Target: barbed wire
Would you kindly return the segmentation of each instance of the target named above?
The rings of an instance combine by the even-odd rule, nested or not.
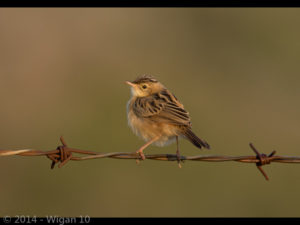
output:
[[[60,140],[62,145],[58,146],[55,150],[44,151],[40,150],[29,149],[15,150],[0,150],[0,156],[10,156],[14,155],[23,156],[46,156],[52,161],[51,165],[51,169],[55,168],[55,164],[59,163],[58,165],[59,169],[71,160],[76,161],[80,161],[84,160],[105,158],[126,159],[132,159],[141,160],[141,156],[135,152],[121,152],[101,153],[93,151],[84,150],[72,148],[68,147],[63,137],[61,135]],[[296,156],[275,156],[276,151],[273,151],[268,155],[261,153],[256,149],[252,143],[249,143],[250,147],[256,155],[254,156],[234,156],[212,155],[180,156],[179,157],[175,154],[159,154],[145,155],[145,159],[168,161],[177,161],[179,160],[183,162],[187,160],[196,161],[217,162],[221,162],[232,161],[246,163],[255,163],[256,166],[265,178],[266,180],[270,180],[269,179],[266,173],[261,167],[272,162],[283,163],[300,163],[300,157]],[[74,156],[73,153],[86,155],[88,156]]]

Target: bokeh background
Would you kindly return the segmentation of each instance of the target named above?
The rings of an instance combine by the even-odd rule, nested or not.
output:
[[[211,145],[211,151],[201,151],[185,140],[180,142],[182,155],[254,155],[247,143],[252,142],[261,152],[268,153],[275,149],[279,155],[299,155],[300,75],[300,9],[252,8],[111,8],[25,8],[21,9],[1,8],[0,13],[0,120],[1,128],[0,149],[22,149],[27,148],[49,150],[57,148],[61,134],[71,147],[102,152],[135,151],[144,143],[132,133],[127,125],[126,104],[130,96],[129,88],[124,82],[145,73],[154,75],[177,96],[191,115],[194,131]],[[102,159],[68,163],[63,168],[50,170],[50,161],[45,157],[12,157],[0,157],[1,192],[0,216],[29,215],[45,216],[49,215],[68,216],[118,217],[169,216],[179,217],[290,216],[300,216],[300,165],[275,163],[264,167],[270,178],[268,183],[253,165],[233,162],[213,163],[187,161],[180,170],[175,162],[166,162],[147,160],[136,165],[135,160]],[[163,148],[151,146],[144,153],[175,153],[176,144]]]

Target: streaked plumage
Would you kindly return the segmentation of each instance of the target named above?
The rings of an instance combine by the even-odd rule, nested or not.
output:
[[[199,148],[204,147],[209,149],[209,145],[194,134],[191,129],[191,124],[189,114],[184,108],[183,106],[174,95],[152,76],[148,75],[142,75],[132,82],[126,82],[133,87],[131,87],[132,96],[127,105],[128,122],[134,133],[143,138],[147,143],[138,150],[138,151],[144,159],[143,150],[144,148],[153,143],[161,146],[170,143],[176,139],[178,145],[178,137],[182,137],[186,138]],[[179,151],[177,148],[177,153],[179,156]]]

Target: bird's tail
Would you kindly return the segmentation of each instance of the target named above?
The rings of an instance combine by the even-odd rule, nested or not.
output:
[[[192,143],[197,147],[201,149],[203,147],[209,149],[210,149],[210,148],[209,144],[202,140],[193,133],[191,129],[186,129],[186,131],[184,133],[185,137]]]

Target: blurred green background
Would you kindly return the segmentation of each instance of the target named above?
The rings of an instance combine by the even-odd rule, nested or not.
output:
[[[0,13],[0,114],[1,128],[0,149],[22,149],[27,148],[50,150],[59,146],[59,136],[63,135],[70,147],[102,152],[127,151],[136,151],[144,142],[134,135],[127,125],[126,104],[130,96],[129,88],[123,81],[133,79],[142,74],[152,74],[175,94],[190,113],[195,133],[208,142],[213,149],[201,151],[185,140],[180,142],[181,155],[254,155],[247,143],[252,142],[261,152],[268,153],[275,149],[279,155],[300,155],[299,147],[300,83],[300,9],[252,8],[93,8],[52,8],[19,9],[1,8]],[[300,216],[300,165],[275,163],[264,167],[270,178],[268,183],[253,165],[233,162],[213,163],[187,161],[180,170],[175,162],[166,162],[147,160],[137,165],[134,160],[101,159],[69,163],[61,169],[50,170],[50,161],[45,157],[12,157],[0,157],[1,190],[0,216],[29,215],[45,216],[49,215],[70,216],[88,215],[96,217],[143,216],[223,217],[232,216]],[[175,153],[176,144],[163,148],[151,146],[144,153]]]

